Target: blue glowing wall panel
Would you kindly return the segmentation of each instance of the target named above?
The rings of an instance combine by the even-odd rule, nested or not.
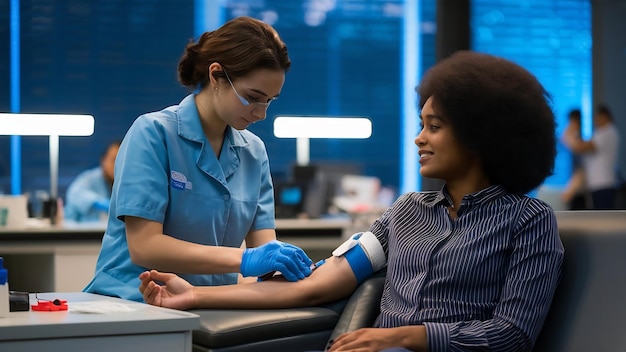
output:
[[[285,1],[250,1],[226,1],[226,20],[243,14],[262,19],[274,26],[288,46],[292,64],[280,97],[269,109],[267,120],[249,128],[265,141],[273,173],[275,178],[288,177],[290,167],[296,160],[295,139],[278,139],[273,136],[272,126],[275,115],[323,115],[370,116],[373,124],[373,136],[367,140],[344,140],[312,139],[310,145],[310,158],[312,163],[349,163],[361,166],[363,173],[381,178],[383,184],[397,187],[399,182],[400,90],[403,0]]]
[[[139,114],[177,103],[187,93],[176,80],[176,67],[185,43],[195,35],[196,1],[143,0],[139,1],[21,0],[21,107],[23,112],[46,112],[93,113],[96,117],[96,132],[92,138],[71,137],[61,138],[60,191],[81,170],[96,164],[102,147],[110,140],[121,136]],[[240,15],[251,15],[274,25],[288,44],[293,65],[280,98],[270,109],[268,120],[251,127],[267,144],[272,169],[278,177],[285,175],[295,159],[295,140],[273,138],[272,119],[277,114],[355,115],[372,116],[374,135],[367,141],[317,140],[311,142],[311,160],[361,164],[366,174],[380,177],[385,185],[399,187],[401,119],[402,16],[404,0],[340,0],[332,1],[232,0],[222,2],[224,20]],[[582,107],[586,120],[590,119],[591,66],[590,3],[584,0],[535,0],[517,1],[473,0],[472,5],[472,40],[474,49],[507,57],[523,65],[536,74],[553,96],[561,132],[569,108]],[[22,138],[24,191],[48,187],[47,139]],[[435,0],[420,2],[421,72],[435,63]],[[0,56],[0,109],[9,111],[8,56]],[[0,186],[6,190],[10,164],[7,137],[0,137]],[[569,155],[560,147],[555,176],[547,181],[552,184],[563,184],[569,173]],[[0,48],[8,53],[8,0],[0,0]]]
[[[0,57],[0,112],[10,112],[10,55],[8,54],[10,51],[10,13],[9,0],[0,0],[0,53],[4,53]],[[0,136],[0,193],[10,193],[10,136]]]

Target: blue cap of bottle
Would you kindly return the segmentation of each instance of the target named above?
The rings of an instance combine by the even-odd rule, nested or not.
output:
[[[8,273],[6,269],[4,268],[3,263],[3,259],[4,258],[0,257],[0,285],[4,285],[7,283],[8,277]]]

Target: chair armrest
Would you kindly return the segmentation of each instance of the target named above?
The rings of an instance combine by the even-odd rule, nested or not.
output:
[[[204,347],[217,348],[241,345],[249,343],[253,343],[320,331],[331,331],[337,321],[339,313],[331,309],[322,307],[302,307],[304,308],[255,310],[237,309],[201,309],[189,311],[200,316],[201,327],[193,332],[193,343]]]

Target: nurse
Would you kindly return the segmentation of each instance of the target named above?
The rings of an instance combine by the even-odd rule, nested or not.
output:
[[[147,269],[175,272],[196,286],[237,284],[239,272],[245,277],[254,277],[278,270],[290,281],[302,279],[310,274],[311,261],[299,247],[276,241],[273,190],[267,153],[263,141],[245,128],[251,124],[266,119],[266,109],[280,94],[290,63],[286,46],[272,26],[248,17],[237,17],[216,30],[204,33],[198,40],[187,45],[178,66],[179,81],[193,92],[176,105],[137,117],[122,141],[115,165],[115,180],[112,191],[110,213],[94,277],[83,291],[142,301],[138,275]]]

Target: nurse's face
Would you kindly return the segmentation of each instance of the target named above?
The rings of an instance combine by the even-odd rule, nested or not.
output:
[[[227,80],[226,85],[222,84],[220,89],[227,89],[224,99],[221,99],[222,107],[220,114],[224,122],[236,129],[241,130],[246,128],[251,124],[265,119],[267,110],[272,101],[278,97],[283,86],[285,78],[285,73],[281,70],[258,69],[245,76],[233,80],[226,70]]]

